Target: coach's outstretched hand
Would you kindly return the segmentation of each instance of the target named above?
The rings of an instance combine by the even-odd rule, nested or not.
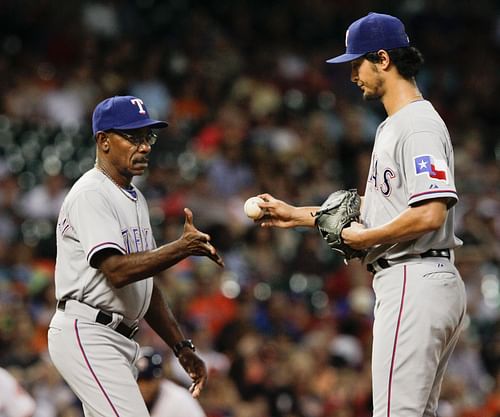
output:
[[[199,256],[207,256],[220,266],[224,268],[224,262],[217,252],[215,247],[210,242],[211,239],[209,235],[200,231],[194,226],[193,219],[193,212],[188,208],[184,208],[185,218],[184,229],[181,240],[184,240],[187,246],[187,250],[190,255]]]
[[[191,350],[187,348],[182,350],[179,355],[179,361],[182,366],[191,378],[193,382],[190,387],[189,390],[194,398],[196,398],[200,395],[201,391],[205,385],[207,380],[207,370],[204,362],[196,353]]]

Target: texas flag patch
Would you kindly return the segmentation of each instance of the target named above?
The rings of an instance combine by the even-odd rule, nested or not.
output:
[[[439,180],[448,183],[448,168],[446,163],[444,160],[436,159],[431,155],[423,155],[414,158],[415,164],[416,175],[427,174],[431,178],[435,180]]]

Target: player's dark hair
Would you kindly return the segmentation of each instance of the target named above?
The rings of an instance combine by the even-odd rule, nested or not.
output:
[[[423,55],[421,53],[416,47],[405,47],[403,48],[399,48],[387,50],[392,62],[393,62],[401,76],[406,79],[410,79],[416,76],[420,69],[420,68],[424,61]],[[376,52],[369,52],[364,57],[371,62],[376,63],[380,62],[380,58]]]

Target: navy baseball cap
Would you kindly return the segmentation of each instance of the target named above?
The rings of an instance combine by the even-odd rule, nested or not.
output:
[[[94,110],[92,118],[93,135],[100,131],[106,131],[112,129],[120,129],[124,130],[131,129],[135,129],[144,127],[159,128],[164,128],[168,126],[168,122],[151,119],[144,103],[141,99],[133,96],[116,96],[106,99],[99,103]]]
[[[387,50],[410,46],[408,35],[406,34],[404,24],[397,18],[391,15],[375,13],[372,12],[352,23],[346,32],[346,52],[343,54],[325,61],[328,63],[340,63],[349,62],[361,57],[370,52],[375,52],[381,49]]]

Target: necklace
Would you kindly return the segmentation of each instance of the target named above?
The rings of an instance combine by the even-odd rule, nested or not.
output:
[[[138,200],[137,199],[137,194],[132,185],[130,185],[128,189],[125,188],[119,185],[108,173],[106,173],[108,172],[101,167],[99,167],[96,163],[95,168],[101,172],[126,196],[130,199],[134,201]]]

